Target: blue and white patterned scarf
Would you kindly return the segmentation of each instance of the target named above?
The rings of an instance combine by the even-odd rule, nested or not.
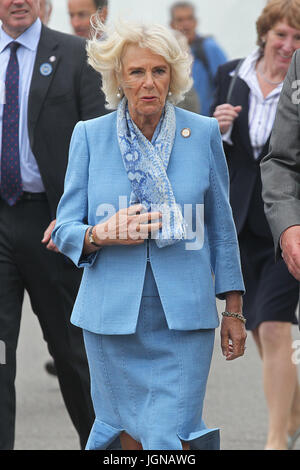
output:
[[[161,119],[151,142],[146,138],[131,119],[125,96],[118,106],[117,115],[117,128],[119,145],[125,167],[132,189],[130,205],[141,203],[150,212],[160,211],[162,215],[162,228],[156,236],[156,243],[159,248],[171,245],[185,238],[186,234],[186,226],[181,209],[176,203],[171,184],[167,175],[169,161],[175,138],[176,126],[176,120],[174,106],[167,102]]]

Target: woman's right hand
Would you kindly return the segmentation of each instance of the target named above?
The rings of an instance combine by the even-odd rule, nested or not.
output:
[[[228,132],[234,121],[239,115],[240,111],[241,113],[242,107],[240,106],[235,106],[235,107],[229,104],[224,104],[217,106],[213,115],[218,121],[220,129],[221,134],[226,134],[224,133]]]
[[[145,239],[148,239],[149,233],[155,234],[160,229],[162,225],[160,212],[151,212],[141,213],[144,209],[144,205],[138,204],[128,208],[122,209],[108,220],[95,226],[96,243],[102,246],[115,245],[139,245],[144,243]]]

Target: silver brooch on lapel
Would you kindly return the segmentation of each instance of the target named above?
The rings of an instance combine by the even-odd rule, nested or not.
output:
[[[189,138],[191,135],[191,129],[188,128],[184,128],[181,132],[182,137],[187,138]]]

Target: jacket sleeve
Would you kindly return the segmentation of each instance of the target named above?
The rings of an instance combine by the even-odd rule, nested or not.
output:
[[[69,161],[65,178],[65,183],[64,192],[57,209],[57,216],[56,225],[52,235],[52,239],[61,252],[71,259],[77,267],[87,267],[93,264],[99,252],[97,252],[83,258],[82,254],[86,232],[90,226],[87,224],[88,214],[88,182],[89,152],[84,122],[79,122],[75,127],[73,133],[70,146]]]
[[[205,206],[204,210],[206,231],[210,249],[211,264],[215,279],[215,290],[216,296],[223,301],[226,292],[237,291],[245,292],[244,284],[241,270],[240,255],[236,231],[231,208],[229,201],[229,182],[228,171],[218,124],[217,120],[211,118],[210,149],[210,185],[205,197]]]
[[[270,143],[270,153],[261,161],[261,171],[263,187],[263,197],[265,205],[265,212],[272,231],[273,235],[277,258],[280,259],[281,250],[279,245],[281,234],[289,227],[295,225],[300,225],[300,121],[300,93],[299,89],[300,81],[300,55],[298,50],[295,54],[284,83],[278,107]]]
[[[104,115],[108,113],[108,111],[105,107],[105,98],[104,94],[101,89],[102,83],[101,79],[101,75],[92,68],[87,62],[86,51],[84,54],[84,61],[83,59],[79,80],[79,91],[78,95],[79,99],[79,104],[80,120],[84,121],[90,119],[96,118],[100,116]]]

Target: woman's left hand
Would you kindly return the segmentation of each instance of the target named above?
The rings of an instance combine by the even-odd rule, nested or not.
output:
[[[215,111],[213,115],[218,121],[220,129],[220,131],[222,135],[228,132],[231,127],[236,119],[238,118],[239,114],[242,110],[242,106],[235,106],[235,107],[227,103],[226,103],[216,107]]]
[[[221,328],[221,345],[223,354],[226,358],[227,361],[231,361],[235,359],[244,355],[245,349],[245,344],[247,335],[244,323],[240,320],[235,318],[229,317],[223,317]]]
[[[244,355],[245,349],[245,344],[247,336],[245,325],[240,319],[232,317],[224,316],[223,317],[221,328],[221,345],[223,354],[228,362]],[[226,293],[225,297],[226,299],[226,312],[238,313],[242,314],[243,305],[242,294],[238,291],[231,291]]]

